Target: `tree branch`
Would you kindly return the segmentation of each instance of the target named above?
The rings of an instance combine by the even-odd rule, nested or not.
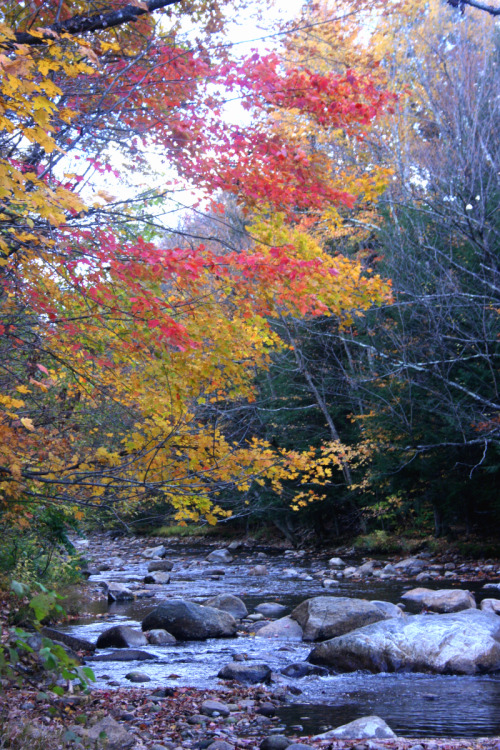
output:
[[[496,8],[477,1],[478,0],[447,0],[449,5],[463,9],[466,5],[488,13],[493,16],[500,16],[500,8]]]
[[[180,2],[180,0],[145,0],[140,7],[135,5],[128,5],[117,10],[91,15],[77,15],[62,22],[57,22],[44,29],[45,36],[41,38],[33,35],[28,32],[17,32],[14,37],[17,43],[28,45],[37,45],[44,44],[51,36],[50,31],[59,34],[65,33],[77,35],[102,30],[132,22],[141,16]]]

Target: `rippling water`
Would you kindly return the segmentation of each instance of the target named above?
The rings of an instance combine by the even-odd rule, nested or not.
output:
[[[294,680],[278,675],[278,683],[292,685],[301,691],[294,703],[280,709],[279,716],[288,727],[301,725],[305,734],[317,733],[369,714],[376,714],[384,718],[397,734],[411,736],[445,736],[464,737],[495,736],[500,734],[500,676],[433,676],[418,674],[354,674],[311,677]],[[66,629],[74,634],[95,641],[100,633],[114,624],[130,624],[140,629],[140,621],[164,597],[181,597],[200,602],[217,593],[231,593],[242,598],[250,611],[261,601],[279,601],[291,608],[304,599],[320,595],[343,595],[398,602],[403,591],[414,586],[407,582],[370,579],[341,581],[335,588],[325,591],[314,574],[326,568],[326,561],[315,559],[290,560],[281,556],[258,560],[254,554],[239,554],[233,563],[223,567],[226,575],[218,577],[210,573],[221,566],[207,563],[202,558],[212,548],[191,550],[181,547],[168,556],[174,563],[171,583],[164,587],[151,587],[156,597],[108,607],[103,601],[90,607],[94,616],[83,619]],[[124,675],[136,668],[151,678],[146,687],[173,685],[212,688],[217,686],[217,671],[236,654],[245,654],[249,660],[266,661],[276,673],[288,664],[307,659],[312,644],[272,641],[246,634],[232,639],[214,639],[203,642],[187,642],[161,647],[148,646],[144,649],[158,657],[156,662],[101,662],[93,664],[98,687],[110,686],[110,682],[130,686]],[[148,560],[142,559],[127,565],[121,572],[107,572],[92,577],[90,581],[141,581],[147,571]],[[265,576],[248,576],[249,566],[264,563],[270,572]],[[471,588],[471,583],[441,582],[425,586]],[[292,567],[311,580],[291,579],[282,571]],[[105,620],[97,616],[105,612],[109,614]],[[487,594],[478,591],[478,601]],[[487,596],[500,596],[488,590]]]

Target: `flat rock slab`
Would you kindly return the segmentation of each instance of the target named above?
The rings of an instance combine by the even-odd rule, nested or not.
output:
[[[89,651],[95,651],[95,645],[89,641],[69,634],[50,627],[43,627],[41,630],[41,634],[46,637],[63,644],[76,651],[82,650]]]
[[[439,615],[418,615],[406,618],[394,618],[367,626],[317,645],[307,659],[313,663],[326,665],[340,672],[350,672],[358,670],[367,670],[374,673],[409,671],[445,674],[479,674],[500,671],[500,620],[498,616],[474,609],[469,609],[461,612]]]
[[[89,661],[113,662],[118,661],[140,661],[155,660],[158,658],[154,655],[140,650],[132,649],[122,649],[122,650],[96,656],[89,658]]]
[[[375,715],[363,717],[322,734],[317,735],[312,739],[386,739],[395,738],[396,735],[383,719]]]

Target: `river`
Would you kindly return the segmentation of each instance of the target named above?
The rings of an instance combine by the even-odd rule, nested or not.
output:
[[[137,667],[151,678],[147,688],[167,685],[212,688],[218,684],[217,672],[237,654],[245,654],[248,659],[266,662],[277,675],[275,685],[287,685],[293,692],[293,701],[280,709],[279,716],[289,731],[313,734],[369,714],[380,715],[398,735],[418,737],[492,737],[500,734],[500,675],[470,676],[435,676],[420,674],[337,674],[291,679],[279,674],[281,669],[291,663],[306,660],[313,644],[271,640],[242,633],[238,638],[183,642],[168,646],[148,646],[144,649],[158,657],[156,662],[100,662],[93,665],[97,688],[130,685],[124,676]],[[198,544],[190,546],[168,542],[168,559],[174,562],[170,585],[148,587],[153,597],[109,606],[103,597],[80,607],[81,617],[65,628],[68,632],[93,641],[105,630],[115,624],[128,624],[138,628],[145,615],[164,598],[185,598],[200,603],[217,593],[230,593],[243,599],[250,613],[258,603],[274,601],[291,608],[307,598],[326,595],[359,597],[398,603],[404,591],[415,586],[415,582],[399,580],[357,579],[341,580],[326,592],[318,575],[327,568],[327,558],[319,556],[286,557],[281,553],[243,550],[236,552],[234,562],[223,566],[207,563],[204,557],[215,548]],[[89,585],[98,589],[100,582],[115,581],[138,584],[143,581],[149,561],[138,554],[123,554],[123,545],[110,543],[101,554],[94,553],[95,561],[110,560],[111,569],[90,577]],[[457,580],[425,583],[428,588],[467,588],[475,591],[477,602],[486,597],[500,597],[500,591],[481,591],[482,584],[461,583]],[[268,575],[251,576],[248,571],[254,564],[265,564]],[[293,569],[298,578],[286,573],[286,569]],[[75,602],[69,602],[70,608],[75,609]],[[118,551],[119,559],[112,555]]]

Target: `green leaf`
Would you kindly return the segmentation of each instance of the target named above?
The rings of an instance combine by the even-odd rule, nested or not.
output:
[[[26,596],[29,592],[29,587],[25,584],[18,581],[11,581],[11,589],[17,596],[22,597]]]

